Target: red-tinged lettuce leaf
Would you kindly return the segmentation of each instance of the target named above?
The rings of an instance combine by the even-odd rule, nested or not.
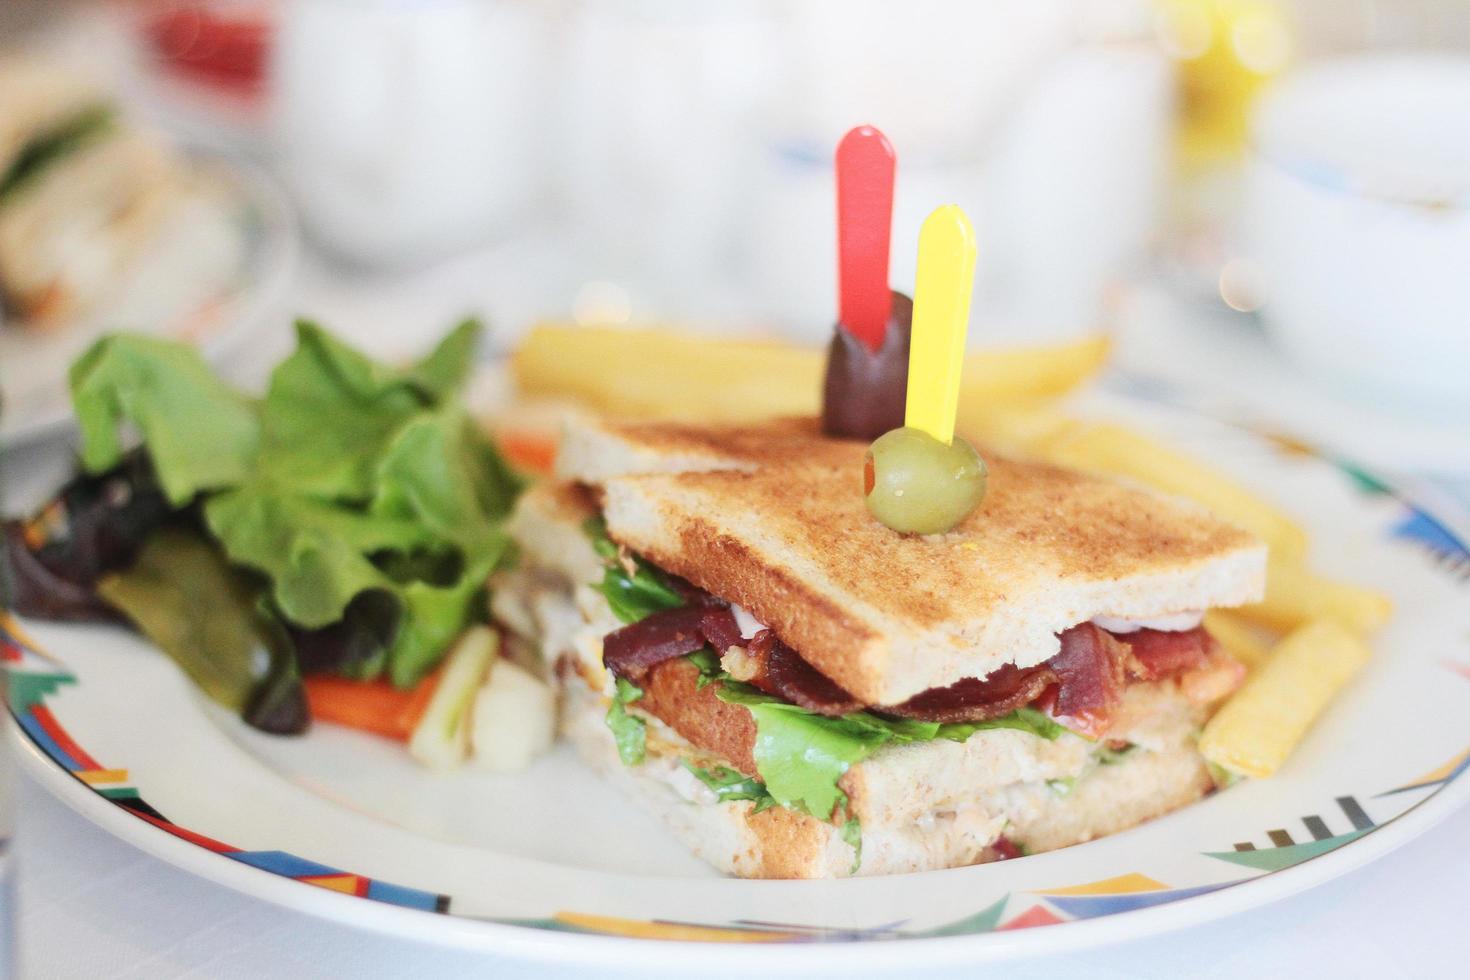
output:
[[[27,543],[25,523],[19,521],[5,521],[3,527],[4,547],[0,554],[0,596],[7,608],[26,616],[56,621],[109,622],[118,620],[116,612],[96,596],[94,583],[80,584],[58,574],[42,562]]]
[[[402,605],[398,597],[384,591],[370,590],[359,594],[348,605],[341,620],[315,630],[286,626],[297,653],[299,667],[304,674],[337,673],[351,677],[375,677],[381,673],[387,661],[388,650],[398,633],[402,615]]]
[[[112,621],[117,615],[94,595],[95,582],[103,573],[128,566],[146,538],[166,521],[176,519],[155,480],[145,457],[134,453],[115,468],[101,475],[77,474],[52,501],[28,519],[5,522],[4,549],[0,554],[0,583],[9,606],[22,614],[51,619]]]
[[[81,435],[81,462],[88,473],[100,473],[120,464],[124,454],[121,427],[129,422],[141,436],[162,489],[171,504],[181,507],[199,493],[244,482],[254,468],[261,433],[256,404],[217,379],[195,347],[178,342],[131,334],[116,334],[99,339],[72,367],[69,380]]]

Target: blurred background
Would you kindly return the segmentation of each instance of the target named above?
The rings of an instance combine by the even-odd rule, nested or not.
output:
[[[1113,339],[1110,383],[1219,414],[1256,417],[1386,466],[1456,474],[1470,466],[1470,5],[1456,0],[916,0],[751,0],[738,4],[640,0],[242,0],[97,3],[9,0],[0,6],[0,152],[9,163],[41,128],[97,105],[132,141],[0,191],[0,278],[7,317],[0,334],[1,433],[12,447],[62,430],[64,367],[98,330],[124,325],[193,337],[235,374],[258,373],[288,347],[291,316],[310,315],[378,353],[409,352],[466,311],[485,316],[502,351],[539,318],[603,324],[673,322],[696,329],[753,329],[815,344],[829,336],[835,313],[833,146],[848,127],[869,121],[886,131],[899,153],[891,282],[910,291],[920,219],[940,202],[964,205],[981,239],[971,346],[1036,345],[1108,333]]]

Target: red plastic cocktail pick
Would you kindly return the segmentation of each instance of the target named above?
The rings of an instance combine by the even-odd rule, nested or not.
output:
[[[838,236],[839,322],[875,352],[882,344],[890,309],[888,271],[896,154],[888,140],[877,128],[865,125],[850,130],[839,143],[836,153]]]

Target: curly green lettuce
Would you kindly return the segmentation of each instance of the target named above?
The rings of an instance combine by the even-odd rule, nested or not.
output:
[[[82,465],[93,473],[115,466],[124,452],[124,429],[135,431],[172,506],[198,505],[209,533],[231,563],[263,575],[270,605],[283,622],[297,631],[319,631],[342,621],[354,599],[371,594],[393,626],[383,648],[342,668],[362,680],[385,674],[396,684],[410,687],[433,669],[460,631],[481,616],[483,583],[512,553],[502,524],[523,484],[461,407],[459,398],[480,329],[473,320],[460,324],[427,357],[402,369],[381,364],[347,346],[312,322],[297,322],[297,349],[274,370],[264,399],[249,399],[217,378],[192,346],[124,333],[99,340],[72,368],[71,384],[82,435]]]

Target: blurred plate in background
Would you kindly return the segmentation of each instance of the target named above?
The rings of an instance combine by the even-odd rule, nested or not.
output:
[[[52,435],[69,423],[71,414],[66,370],[81,352],[106,331],[124,329],[192,340],[212,359],[222,358],[239,344],[281,298],[297,264],[298,242],[294,213],[273,182],[252,168],[203,153],[193,153],[194,191],[175,203],[168,224],[126,276],[120,277],[109,298],[78,318],[43,328],[30,328],[12,320],[0,326],[0,445],[10,447]]]

